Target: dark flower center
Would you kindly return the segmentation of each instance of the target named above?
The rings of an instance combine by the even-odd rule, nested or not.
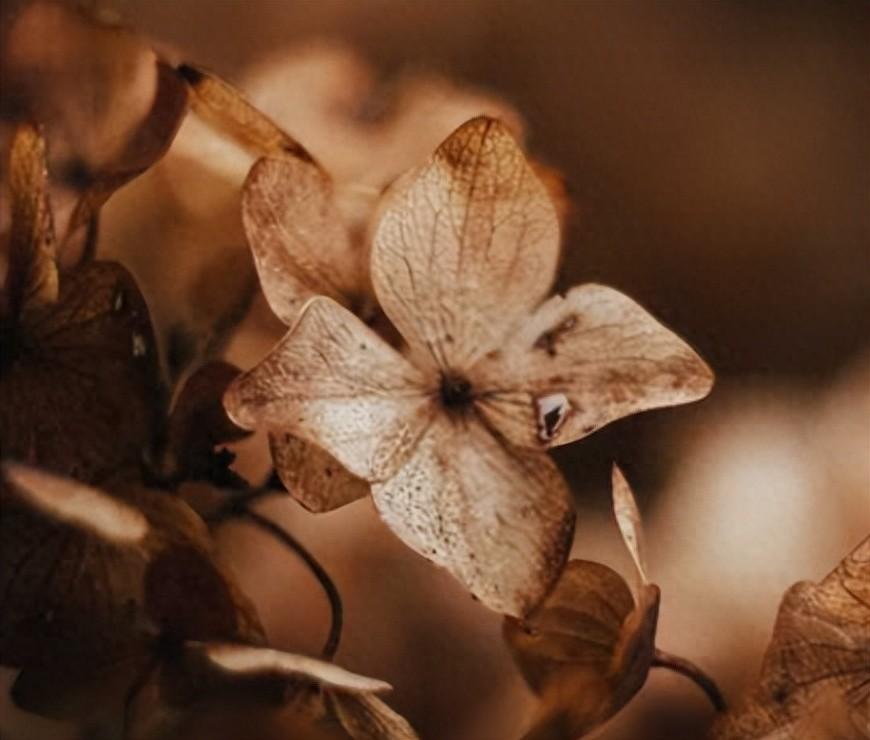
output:
[[[471,403],[473,397],[471,383],[465,378],[459,375],[448,373],[444,373],[441,378],[440,393],[441,403],[448,408],[459,408],[467,406]]]

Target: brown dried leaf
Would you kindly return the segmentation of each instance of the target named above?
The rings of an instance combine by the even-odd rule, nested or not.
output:
[[[467,369],[477,360],[498,347],[512,327],[544,298],[554,279],[559,250],[559,226],[556,212],[543,184],[528,165],[522,150],[503,124],[493,119],[480,117],[467,122],[444,141],[426,165],[405,175],[390,188],[373,240],[371,270],[376,294],[381,306],[408,344],[413,358],[424,367]]]
[[[9,160],[9,191],[11,207],[8,249],[8,268],[3,293],[4,301],[0,311],[0,321],[15,322],[22,312],[54,303],[58,296],[58,277],[56,263],[56,246],[51,210],[48,199],[45,141],[35,127],[29,124],[22,124],[17,127],[12,141]]]
[[[606,286],[586,285],[572,288],[565,297],[555,296],[544,303],[525,321],[503,349],[481,364],[479,382],[500,388],[481,402],[481,410],[499,430],[516,444],[529,447],[548,447],[570,443],[621,417],[649,409],[686,403],[706,396],[713,384],[712,371],[686,343],[659,323],[628,297]]]
[[[288,433],[274,432],[269,434],[270,450],[275,470],[290,495],[310,512],[319,513],[331,511],[368,495],[370,488],[367,482],[349,472],[332,456],[322,449]]]
[[[854,722],[854,735],[847,730],[847,737],[860,739],[868,736],[867,718],[870,712],[870,549],[869,536],[819,583],[801,582],[792,586],[783,597],[774,627],[772,639],[764,659],[759,685],[740,705],[714,725],[713,737],[717,740],[796,740],[807,737],[807,726],[823,727],[827,718],[819,713],[832,703],[847,705],[842,712],[848,722]],[[812,735],[827,740],[837,736],[832,729],[831,734]]]
[[[612,717],[638,692],[645,682],[655,655],[655,637],[660,596],[658,587],[645,582],[639,589],[636,602],[623,578],[607,566],[589,561],[574,560],[569,562],[552,592],[523,620],[506,617],[503,627],[504,637],[526,681],[541,700],[536,718],[525,740],[574,740],[585,735]],[[614,510],[627,546],[634,557],[641,537],[641,523],[632,494],[620,471],[614,466]]]
[[[162,411],[162,386],[148,309],[132,277],[119,264],[96,261],[80,267],[63,278],[57,302],[38,311],[28,312],[16,322],[4,324],[0,339],[0,452],[3,456],[38,465],[86,482],[96,482],[124,468],[138,468],[151,442]]]
[[[171,68],[160,62],[151,50],[129,31],[99,23],[66,4],[35,1],[26,5],[10,24],[3,39],[0,85],[4,91],[0,105],[0,117],[9,121],[34,120],[44,125],[50,146],[51,169],[56,179],[55,215],[63,245],[64,264],[75,264],[81,256],[81,243],[69,248],[81,227],[88,225],[100,205],[113,191],[158,160],[168,148],[186,108],[186,87]]]

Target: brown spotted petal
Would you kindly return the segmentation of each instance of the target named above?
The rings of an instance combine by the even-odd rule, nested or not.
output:
[[[272,310],[286,325],[292,325],[305,301],[314,295],[326,295],[347,306],[363,292],[366,279],[362,250],[352,243],[346,226],[334,203],[333,186],[329,176],[314,162],[287,155],[260,159],[252,168],[244,185],[242,201],[243,222],[263,290]]]
[[[366,481],[350,473],[328,452],[287,432],[271,432],[269,436],[270,450],[275,471],[291,496],[309,511],[320,513],[331,511],[368,495],[370,486]]]
[[[517,445],[534,448],[545,448],[570,443],[617,419],[640,411],[690,402],[706,396],[714,381],[711,370],[685,342],[659,323],[631,299],[613,289],[598,285],[586,285],[573,288],[566,296],[555,296],[540,306],[502,350],[492,354],[475,369],[472,382],[483,391],[477,406],[490,422]]]
[[[520,616],[541,600],[559,575],[567,554],[573,530],[574,515],[565,482],[550,458],[544,454],[515,449],[495,437],[475,418],[453,419],[441,413],[432,422],[406,463],[391,479],[371,485],[374,502],[383,520],[410,547],[448,570],[478,598],[494,611]]]
[[[19,321],[5,324],[0,332],[0,452],[3,456],[38,465],[87,482],[97,482],[121,469],[138,469],[154,435],[162,410],[163,389],[148,308],[131,275],[118,264],[92,261],[63,276],[57,301],[41,310],[27,312]]]
[[[559,249],[559,224],[556,212],[546,188],[526,160],[523,151],[502,123],[482,116],[465,123],[446,139],[426,164],[402,177],[385,196],[381,218],[373,237],[371,267],[373,284],[381,306],[408,344],[412,355],[422,366],[463,371],[502,342],[509,330],[544,298],[554,278]]]
[[[296,324],[264,360],[233,383],[225,395],[224,404],[231,418],[245,428],[265,427],[271,430],[288,431],[332,454],[350,473],[370,481],[382,480],[394,474],[410,453],[431,416],[431,404],[424,390],[423,376],[399,354],[350,312],[328,298],[314,298],[304,308]]]
[[[839,713],[847,724],[854,722],[853,734],[847,730],[843,737],[862,738],[867,736],[867,718],[870,713],[870,559],[870,536],[819,583],[799,582],[787,591],[780,605],[771,641],[764,659],[758,687],[737,707],[714,725],[713,737],[717,740],[794,740],[811,736],[806,733],[807,726],[817,726],[825,717],[825,707],[840,706]]]

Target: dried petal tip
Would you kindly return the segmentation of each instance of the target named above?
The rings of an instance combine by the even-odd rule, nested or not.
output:
[[[627,548],[631,555],[643,585],[649,583],[646,566],[644,538],[641,517],[634,496],[628,483],[619,467],[614,465],[612,471],[612,491],[614,515]]]

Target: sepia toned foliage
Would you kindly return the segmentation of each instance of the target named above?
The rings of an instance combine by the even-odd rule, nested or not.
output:
[[[182,709],[210,701],[232,701],[234,695],[251,694],[265,702],[283,701],[318,688],[314,697],[354,739],[380,738],[403,740],[416,737],[408,724],[373,695],[390,689],[386,683],[356,675],[328,663],[263,647],[266,639],[254,607],[240,591],[229,572],[215,560],[212,543],[204,524],[178,497],[132,485],[117,488],[113,495],[27,467],[9,463],[5,464],[0,521],[3,549],[0,591],[3,596],[0,625],[0,664],[22,669],[11,691],[17,706],[56,719],[94,720],[123,709],[125,719],[145,682],[157,681],[160,700],[170,708],[142,720],[147,724],[164,722],[160,732],[169,733],[183,718]]]
[[[575,289],[565,309],[557,299],[532,314],[552,284],[559,251],[559,220],[546,189],[505,127],[493,119],[477,118],[456,130],[425,165],[404,177],[389,190],[372,244],[372,277],[380,305],[407,345],[402,356],[355,316],[328,297],[311,299],[287,336],[263,362],[231,386],[224,400],[230,414],[241,426],[286,429],[327,451],[353,474],[370,482],[375,503],[387,524],[412,548],[453,572],[487,607],[518,616],[531,609],[550,588],[564,563],[573,516],[563,480],[544,449],[572,441],[629,412],[694,400],[707,394],[713,378],[708,368],[684,343],[615,291],[594,286]],[[509,529],[523,532],[522,544],[504,542]],[[594,389],[596,406],[588,410],[586,394]],[[624,346],[607,340],[611,334],[624,339]]]
[[[660,596],[658,587],[648,582],[643,552],[641,524],[632,493],[618,468],[613,469],[613,494],[614,512],[626,545],[636,565],[639,582],[635,596],[620,575],[605,565],[585,560],[570,560],[553,590],[525,619],[506,618],[503,627],[504,637],[525,680],[541,701],[532,728],[523,737],[527,740],[571,740],[585,736],[613,716],[643,687],[655,656],[655,638]]]
[[[712,732],[715,740],[795,740],[812,736],[832,740],[861,740],[870,736],[870,630],[870,541],[869,537],[856,547],[831,573],[818,583],[802,582],[791,587],[783,597],[764,662],[758,687],[733,711],[719,721]]]

